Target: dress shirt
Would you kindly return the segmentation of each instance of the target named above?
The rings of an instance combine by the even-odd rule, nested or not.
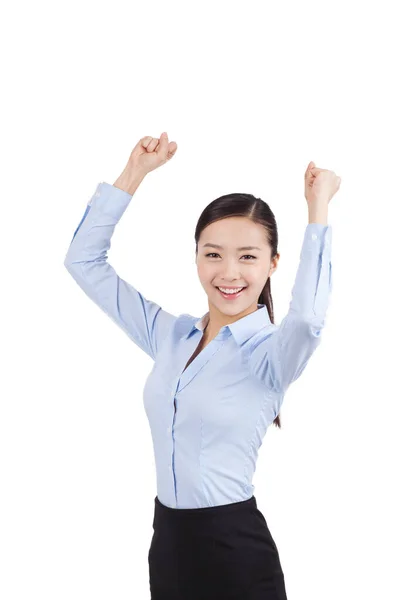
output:
[[[200,318],[187,314],[174,315],[164,310],[119,276],[108,261],[107,253],[115,227],[130,202],[132,195],[104,181],[98,185],[75,232],[63,264],[79,286],[154,362],[144,386],[143,401],[151,431],[156,469],[157,495],[161,503],[171,508],[201,508],[248,500],[254,493],[253,479],[259,450],[268,427],[278,415],[288,386],[299,377],[320,342],[331,292],[331,248],[332,226],[315,223],[307,224],[288,313],[279,325],[271,323],[266,305],[258,304],[257,310],[231,324],[223,326],[215,338],[209,342],[185,369],[187,363],[199,344],[209,317],[209,311]]]

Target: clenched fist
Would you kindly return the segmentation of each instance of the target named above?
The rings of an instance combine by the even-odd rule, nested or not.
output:
[[[339,188],[341,183],[341,178],[337,176],[334,172],[326,169],[321,169],[316,167],[314,162],[311,161],[309,164],[305,173],[305,196],[308,204],[310,205],[318,201],[326,201],[328,204]]]
[[[177,146],[176,142],[169,142],[167,132],[162,132],[160,139],[149,136],[141,138],[132,151],[128,161],[128,165],[134,172],[138,172],[145,175],[164,164],[174,156],[177,150]]]

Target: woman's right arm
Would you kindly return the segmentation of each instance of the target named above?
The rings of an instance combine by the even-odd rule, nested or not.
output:
[[[140,181],[132,179],[128,181],[123,173],[113,185],[103,182],[98,185],[74,234],[64,261],[65,267],[79,286],[130,338],[134,343],[155,360],[160,342],[165,338],[177,317],[163,310],[158,304],[147,299],[129,283],[120,277],[109,263],[107,255],[115,227],[125,211]]]

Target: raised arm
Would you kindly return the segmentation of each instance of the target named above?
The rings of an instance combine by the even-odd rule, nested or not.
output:
[[[289,385],[298,378],[321,341],[321,333],[324,326],[332,288],[331,244],[332,227],[317,223],[307,224],[300,256],[300,262],[297,272],[288,313],[277,328],[256,346],[251,350],[250,363],[252,372],[272,389],[279,392],[285,392]]]
[[[251,350],[249,362],[252,373],[274,391],[283,392],[301,375],[312,355],[321,342],[321,334],[324,327],[332,290],[332,264],[331,260],[332,228],[327,222],[329,201],[340,186],[340,180],[333,172],[316,168],[311,162],[306,172],[306,198],[308,203],[309,222],[306,228],[300,255],[300,262],[297,272],[288,313],[279,326],[275,328]],[[319,177],[318,184],[313,190],[307,178],[312,178],[311,185]]]
[[[109,263],[107,254],[115,227],[125,211],[136,189],[145,175],[144,163],[140,163],[142,168],[138,169],[138,163],[131,160],[143,156],[142,148],[146,154],[145,158],[153,161],[153,169],[157,161],[161,164],[169,146],[167,140],[158,144],[158,139],[148,137],[141,140],[135,148],[125,169],[114,185],[103,182],[98,185],[74,234],[64,261],[65,267],[80,287],[130,338],[134,343],[155,360],[159,345],[166,336],[177,317],[165,311],[156,303],[145,298],[136,288],[120,277]],[[146,162],[146,172],[152,170]]]

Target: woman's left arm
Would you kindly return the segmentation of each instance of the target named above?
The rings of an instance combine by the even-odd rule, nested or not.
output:
[[[333,172],[315,168],[314,163],[310,163],[306,172],[306,197],[308,205],[309,218],[300,255],[300,262],[292,292],[292,297],[288,313],[279,326],[264,339],[258,339],[257,343],[250,351],[249,365],[253,374],[260,379],[270,388],[282,393],[300,376],[312,355],[321,341],[321,333],[324,326],[332,290],[332,266],[331,259],[332,227],[327,223],[329,202],[340,185],[340,180]],[[312,178],[312,182],[319,184],[314,187],[309,185],[307,178]]]

